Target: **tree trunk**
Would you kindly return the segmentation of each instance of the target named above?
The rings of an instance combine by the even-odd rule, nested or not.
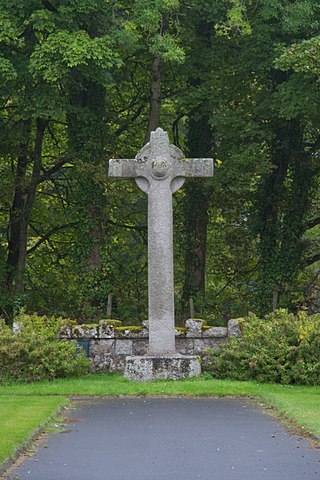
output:
[[[149,120],[146,138],[146,142],[150,140],[150,135],[152,131],[156,130],[160,123],[161,101],[161,73],[162,59],[160,54],[156,54],[154,57],[152,68],[150,88],[150,107]]]
[[[40,176],[43,138],[47,122],[39,118],[36,123],[36,135],[33,154],[30,160],[28,153],[28,143],[21,144],[21,153],[19,157],[16,171],[14,195],[12,205],[10,212],[10,218],[8,232],[7,280],[6,281],[9,293],[24,293],[24,276],[26,264],[28,231],[28,227]],[[32,163],[32,174],[28,184],[27,173],[27,166],[31,159]]]
[[[303,268],[305,245],[302,238],[307,225],[307,218],[311,205],[311,193],[314,186],[314,175],[312,169],[312,157],[310,152],[305,151],[304,136],[299,120],[280,121],[275,124],[275,141],[273,149],[273,170],[265,179],[258,194],[257,212],[258,216],[257,231],[260,240],[259,245],[259,295],[258,302],[261,309],[260,314],[262,315],[281,306],[288,306],[290,293],[294,288],[298,272]]]
[[[147,143],[150,139],[151,132],[155,130],[160,124],[161,106],[161,80],[162,58],[161,54],[158,53],[154,55],[151,74],[150,89],[150,106],[148,126],[145,140]],[[162,18],[162,22],[161,27],[159,32],[162,36],[167,32],[169,25],[169,14],[164,14]]]
[[[185,277],[183,289],[183,295],[184,303],[187,304],[189,298],[194,297],[204,299],[205,295],[205,274],[207,239],[208,213],[208,193],[206,189],[195,180],[190,179],[186,188],[186,195],[184,205],[185,229],[186,246],[185,247]]]
[[[182,305],[183,313],[188,314],[188,297],[194,297],[195,310],[201,310],[205,305],[206,266],[208,215],[209,202],[211,191],[211,180],[204,180],[191,179],[186,182],[184,206],[185,236],[185,267],[184,282],[182,294]],[[188,154],[190,158],[212,157],[213,143],[213,134],[210,124],[211,110],[207,103],[201,103],[189,114],[187,142],[188,146]],[[199,20],[196,30],[197,40],[193,56],[195,64],[194,72],[200,71],[199,77],[195,75],[190,81],[190,88],[198,89],[203,81],[201,75],[201,64],[202,52],[212,48],[211,41],[213,26],[211,22]]]
[[[101,251],[103,246],[105,242],[101,220],[101,212],[99,208],[95,205],[90,205],[88,209],[88,214],[90,219],[91,227],[89,231],[90,247],[88,257],[88,267],[90,271],[96,270],[100,271],[102,267]]]
[[[285,201],[285,181],[287,176],[290,160],[290,155],[287,148],[288,142],[288,125],[278,123],[275,127],[275,136],[272,155],[273,170],[266,176],[257,193],[257,198],[256,209],[257,213],[256,232],[259,238],[258,251],[259,255],[258,270],[258,306],[262,315],[278,307],[278,301],[282,288],[280,251],[282,236],[282,218],[283,208]]]
[[[189,298],[192,297],[195,301],[195,308],[204,306],[205,300],[206,256],[207,248],[208,209],[209,205],[210,189],[209,182],[195,179],[189,179],[185,188],[184,212],[185,232],[185,269],[183,291],[182,296],[183,312],[187,314]],[[212,152],[212,132],[208,122],[209,118],[205,114],[199,119],[190,119],[189,124],[189,134],[188,138],[189,152],[189,157],[210,157]]]
[[[85,80],[74,72],[74,86],[70,95],[72,104],[75,112],[68,115],[68,125],[69,145],[73,156],[79,159],[78,185],[77,198],[77,206],[81,221],[79,236],[79,244],[85,246],[86,251],[82,250],[81,264],[82,269],[96,270],[100,271],[102,266],[101,251],[106,241],[104,231],[106,204],[103,185],[94,179],[99,175],[105,142],[105,89],[93,81]]]
[[[107,304],[107,299],[104,295],[104,288],[106,280],[103,271],[103,249],[106,244],[107,206],[107,199],[105,193],[105,189],[102,179],[105,167],[104,162],[105,132],[105,117],[106,113],[105,96],[105,88],[93,80],[84,79],[78,71],[73,74],[73,84],[70,90],[70,102],[73,108],[68,117],[68,134],[69,148],[72,156],[79,159],[74,169],[75,179],[74,200],[79,222],[75,232],[77,237],[75,253],[77,257],[79,284],[82,300],[80,307],[79,315],[86,319],[96,314],[100,315]]]

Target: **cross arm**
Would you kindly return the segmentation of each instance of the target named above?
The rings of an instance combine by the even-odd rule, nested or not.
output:
[[[108,173],[109,177],[132,178],[138,177],[138,169],[139,165],[136,159],[110,159],[109,162],[109,169]]]
[[[175,171],[177,176],[188,177],[213,177],[213,159],[209,158],[196,158],[194,159],[181,159],[177,162]]]

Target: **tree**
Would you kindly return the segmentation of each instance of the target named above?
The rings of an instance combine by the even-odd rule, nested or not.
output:
[[[6,72],[7,88],[4,92],[2,117],[4,140],[4,145],[8,144],[8,151],[12,158],[14,169],[14,189],[9,218],[6,278],[3,284],[9,293],[14,295],[23,293],[29,227],[38,187],[43,181],[49,181],[69,159],[65,143],[62,149],[66,152],[62,157],[57,154],[61,147],[55,137],[56,125],[65,121],[70,111],[70,97],[68,93],[74,86],[72,75],[77,68],[93,75],[99,70],[105,72],[112,66],[119,63],[119,57],[113,50],[110,35],[102,35],[91,38],[82,26],[89,19],[93,22],[95,14],[104,2],[82,3],[82,17],[76,21],[75,11],[80,5],[71,5],[67,0],[55,6],[49,2],[31,1],[27,3],[20,2],[13,4],[6,2],[1,6],[1,16],[4,28],[2,38],[2,68]],[[52,137],[53,147],[49,140],[46,143],[47,150],[43,151],[46,134]],[[51,163],[44,162],[45,157],[55,160]],[[71,153],[75,159],[75,150]]]
[[[173,141],[190,157],[213,156],[216,164],[215,176],[204,185],[190,180],[175,196],[176,295],[183,298],[185,316],[189,295],[195,296],[198,312],[228,317],[256,309],[261,313],[279,305],[294,309],[303,303],[314,309],[319,267],[319,39],[318,32],[319,16],[315,0],[288,2],[281,0],[254,5],[249,2],[210,2],[206,0],[136,0],[132,2],[95,0],[34,0],[10,2],[6,0],[0,5],[0,73],[1,101],[0,112],[1,172],[0,246],[1,306],[7,313],[24,302],[32,310],[73,314],[84,319],[103,316],[108,292],[115,293],[114,313],[130,321],[146,315],[146,199],[133,184],[108,181],[105,165],[109,158],[133,158],[158,123],[171,134]]]
[[[293,297],[297,288],[298,277],[305,263],[306,247],[304,236],[313,201],[316,181],[318,174],[315,164],[315,155],[317,151],[318,134],[316,126],[318,122],[317,96],[313,81],[294,72],[282,72],[275,68],[280,44],[287,45],[303,35],[307,17],[311,18],[314,6],[313,2],[296,2],[293,6],[280,1],[273,5],[263,4],[253,12],[248,9],[251,34],[239,37],[230,42],[233,49],[222,78],[225,84],[220,91],[220,105],[213,121],[218,135],[226,141],[226,148],[218,150],[219,159],[226,155],[249,173],[247,189],[249,203],[243,203],[251,207],[245,212],[252,235],[258,238],[257,250],[258,260],[255,279],[256,299],[257,305],[262,313],[280,305],[294,307]],[[261,164],[251,170],[252,159],[259,159]],[[225,128],[224,119],[229,122],[229,132],[220,128]],[[229,73],[231,80],[224,80]],[[315,105],[310,103],[310,98],[314,99]],[[226,100],[221,102],[224,94]],[[241,195],[245,194],[242,187]]]

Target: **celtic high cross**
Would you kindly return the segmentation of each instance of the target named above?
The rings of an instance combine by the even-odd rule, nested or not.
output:
[[[149,354],[175,353],[174,293],[173,254],[173,225],[172,196],[183,184],[187,177],[211,177],[213,173],[213,160],[208,158],[186,159],[180,149],[173,145],[170,145],[167,133],[160,128],[151,133],[150,142],[143,147],[134,159],[110,159],[109,164],[109,177],[134,178],[137,184],[148,196],[148,287],[149,331]]]

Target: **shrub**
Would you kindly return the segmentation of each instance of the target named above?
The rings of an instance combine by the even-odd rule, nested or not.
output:
[[[204,370],[217,378],[226,378],[240,380],[253,380],[272,383],[318,385],[320,384],[320,315],[309,316],[304,312],[300,312],[296,315],[290,314],[285,310],[279,310],[261,320],[252,314],[241,322],[242,335],[240,338],[230,337],[228,344],[222,346],[218,349],[207,351],[203,365]]]
[[[19,331],[13,334],[10,328],[5,325],[4,322],[0,323],[0,382],[5,382],[13,380],[26,382],[80,375],[88,372],[89,368],[89,361],[82,350],[77,352],[77,342],[65,340],[59,340],[57,336],[61,323],[61,319],[42,317],[35,315],[28,315],[21,313],[14,321],[20,325]]]

